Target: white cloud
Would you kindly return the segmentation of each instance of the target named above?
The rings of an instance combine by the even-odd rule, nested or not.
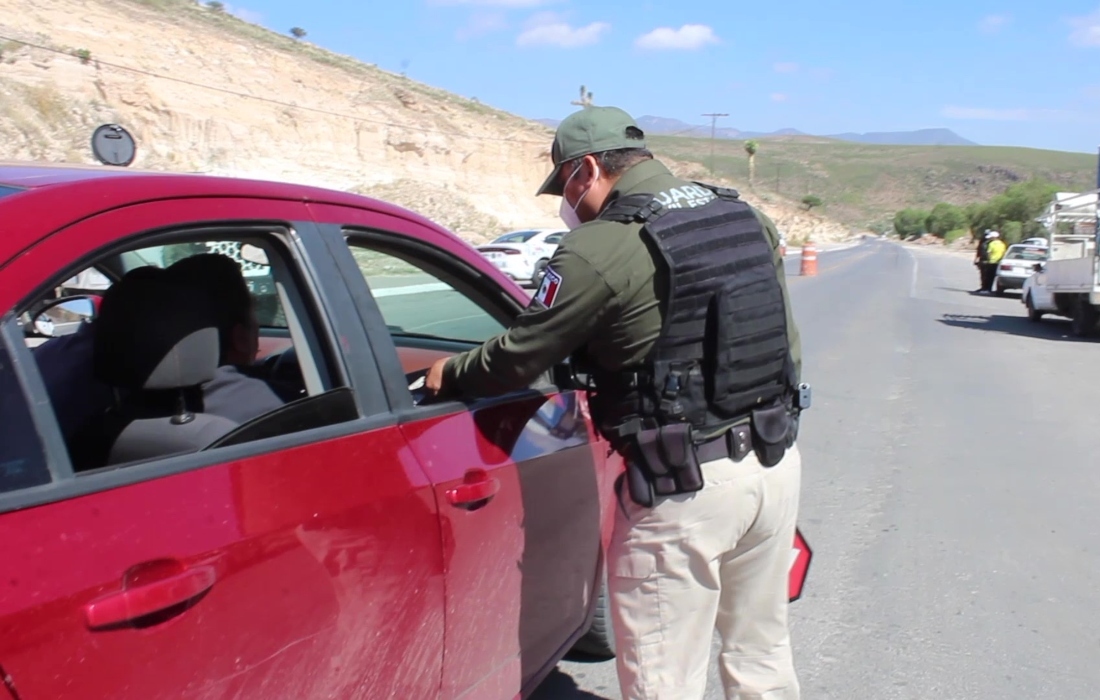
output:
[[[1002,14],[995,14],[984,17],[978,24],[979,30],[984,33],[997,33],[1011,22],[1011,16]]]
[[[1069,38],[1072,44],[1082,47],[1100,47],[1100,7],[1090,15],[1070,18],[1069,23],[1073,28]]]
[[[460,40],[467,40],[479,36],[506,29],[508,25],[505,15],[499,12],[482,12],[473,14],[466,23],[456,31],[456,38]]]
[[[770,99],[775,102],[785,102],[789,100],[789,96],[784,93],[773,93],[770,95]]]
[[[773,64],[774,71],[780,73],[796,73],[799,69],[799,64],[794,62],[781,62]]]
[[[1079,113],[1067,110],[1049,109],[1009,108],[1005,109],[997,108],[985,108],[963,107],[949,105],[944,107],[941,111],[942,116],[953,119],[968,120],[1001,121],[1026,121],[1031,122],[1046,121],[1074,121],[1080,117]]]
[[[661,27],[641,36],[636,39],[635,44],[638,48],[654,50],[695,50],[712,43],[719,43],[719,40],[710,26],[698,24],[686,24],[677,29],[666,27]]]
[[[545,12],[534,16],[527,22],[525,30],[516,38],[517,46],[552,46],[562,48],[573,48],[597,43],[602,35],[610,29],[611,25],[605,22],[595,22],[575,28],[555,13]]]

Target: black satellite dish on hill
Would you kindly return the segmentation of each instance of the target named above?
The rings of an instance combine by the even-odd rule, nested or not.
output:
[[[125,167],[133,162],[136,152],[135,140],[122,126],[115,124],[105,124],[98,127],[92,135],[91,145],[94,156],[103,164],[108,165]]]

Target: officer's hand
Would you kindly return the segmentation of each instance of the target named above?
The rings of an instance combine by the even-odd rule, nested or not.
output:
[[[432,395],[436,395],[442,390],[443,378],[443,370],[448,358],[442,358],[433,363],[426,376],[425,387]]]

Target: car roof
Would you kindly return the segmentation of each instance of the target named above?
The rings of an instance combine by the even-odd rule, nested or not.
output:
[[[368,209],[414,221],[456,241],[461,238],[424,217],[404,208],[362,195],[308,185],[197,173],[178,173],[92,165],[0,161],[0,186],[23,190],[0,198],[0,207],[8,225],[0,239],[0,265],[53,231],[73,222],[115,208],[141,202],[188,197],[248,197],[334,204]],[[24,210],[34,215],[17,216]]]

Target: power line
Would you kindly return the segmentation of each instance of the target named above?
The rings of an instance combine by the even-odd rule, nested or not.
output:
[[[174,82],[243,98],[294,109],[337,117],[357,122],[366,123],[426,133],[445,135],[474,140],[527,144],[545,146],[545,142],[525,139],[480,136],[415,126],[362,117],[309,106],[305,106],[202,83],[97,59],[92,59],[96,65],[97,69],[103,66],[155,78]],[[75,58],[70,52],[6,36],[0,35],[0,40],[18,43],[36,49]]]
[[[715,157],[715,144],[716,122],[719,117],[726,117],[730,114],[720,113],[711,113],[709,114],[703,114],[704,117],[710,117],[712,122],[711,129],[711,159],[710,167],[711,175],[713,176],[715,168],[714,169]]]

